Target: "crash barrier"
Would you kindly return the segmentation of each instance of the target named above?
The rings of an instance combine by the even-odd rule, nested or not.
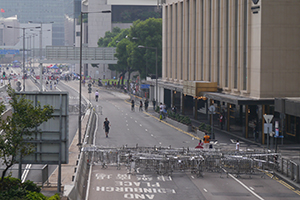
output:
[[[73,179],[74,180],[71,191],[67,194],[66,194],[70,200],[80,200],[85,199],[85,198],[87,183],[88,176],[87,175],[89,171],[89,162],[88,157],[85,153],[81,151],[78,158],[77,163],[77,169]],[[88,124],[87,125],[83,136],[84,140],[83,145],[90,144],[91,144],[93,132],[95,129],[96,120],[96,116],[94,111],[91,107],[86,113],[85,117],[89,116]]]
[[[190,172],[198,177],[202,177],[204,172],[220,173],[220,177],[223,174],[233,174],[237,176],[243,175],[249,175],[262,174],[266,171],[273,172],[271,171],[278,168],[278,162],[274,159],[281,155],[280,154],[274,153],[264,153],[266,152],[256,150],[239,152],[219,149],[199,149],[160,147],[137,147],[130,147],[124,146],[120,148],[109,148],[93,146],[87,146],[82,149],[83,151],[90,161],[89,165],[100,165],[103,170],[109,167],[115,167],[118,171],[122,167],[126,167],[129,173],[137,173],[141,172],[152,171],[158,174],[169,175],[180,172]]]
[[[278,159],[279,165],[278,171],[282,174],[288,177],[292,180],[297,183],[300,183],[300,177],[299,172],[300,174],[300,169],[299,164],[294,161],[288,159],[282,158],[280,159]]]

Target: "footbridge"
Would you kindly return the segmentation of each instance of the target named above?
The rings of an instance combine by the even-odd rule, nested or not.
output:
[[[80,49],[79,47],[67,46],[47,46],[46,49],[45,55],[46,59],[41,60],[40,63],[67,63],[78,64],[80,61]],[[82,47],[82,63],[85,64],[117,64],[117,58],[114,56],[116,52],[116,47]]]

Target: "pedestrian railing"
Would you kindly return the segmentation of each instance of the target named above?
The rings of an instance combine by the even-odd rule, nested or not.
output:
[[[300,169],[299,164],[298,164],[294,161],[288,159],[282,158],[278,160],[279,164],[279,168],[278,171],[282,174],[288,177],[292,180],[297,183],[300,183],[300,175],[299,177]]]

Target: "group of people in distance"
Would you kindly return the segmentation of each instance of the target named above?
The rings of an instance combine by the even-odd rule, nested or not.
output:
[[[211,149],[212,147],[212,145],[210,143],[210,137],[206,132],[205,135],[203,138],[203,143],[201,139],[200,138],[198,145],[194,148],[199,149]],[[240,149],[240,145],[239,140],[236,140],[236,151],[239,151]]]

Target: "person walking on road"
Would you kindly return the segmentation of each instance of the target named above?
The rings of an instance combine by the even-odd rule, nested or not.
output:
[[[111,125],[107,118],[105,118],[105,120],[103,124],[103,129],[105,129],[105,133],[107,139],[108,138],[109,130]]]
[[[149,102],[147,98],[144,103],[146,113],[148,110]]]
[[[96,90],[95,95],[96,102],[98,102],[99,93],[98,90]]]
[[[153,110],[156,110],[156,106],[155,108],[156,105],[156,102],[154,98],[152,101],[153,106]]]
[[[240,149],[240,144],[238,139],[236,142],[236,151],[238,152]]]
[[[207,149],[209,148],[210,138],[210,137],[206,132],[203,140],[204,140],[204,148]]]
[[[131,110],[134,111],[134,109],[135,103],[133,99],[131,101]]]
[[[139,111],[142,112],[143,110],[143,103],[140,99],[140,104]]]

